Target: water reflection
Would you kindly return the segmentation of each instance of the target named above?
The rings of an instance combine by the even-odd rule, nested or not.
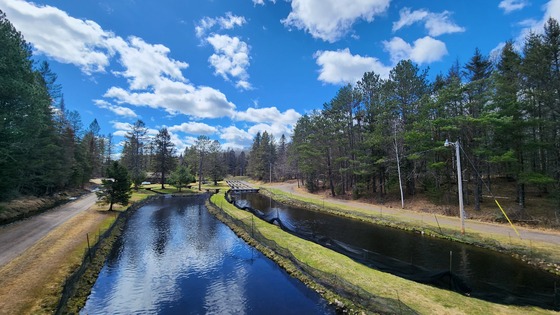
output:
[[[332,312],[318,295],[299,282],[291,278],[274,264],[234,235],[229,228],[209,214],[203,204],[204,198],[165,198],[159,199],[139,209],[128,221],[120,241],[116,243],[92,290],[82,314],[204,314],[327,314]]]
[[[371,224],[338,216],[282,205],[261,194],[235,194],[236,202],[241,206],[250,206],[270,215],[275,215],[281,219],[282,223],[306,234],[332,239],[367,251],[372,257],[376,255],[371,265],[378,264],[378,269],[390,272],[416,281],[413,266],[436,273],[449,270],[463,279],[472,290],[471,295],[478,298],[505,304],[534,305],[550,309],[560,310],[560,301],[556,287],[560,285],[560,278],[521,262],[506,255],[472,246],[423,236],[418,234]]]

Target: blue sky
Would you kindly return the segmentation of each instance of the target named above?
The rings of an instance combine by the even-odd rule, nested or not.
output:
[[[79,111],[85,128],[96,117],[104,134],[113,134],[116,144],[137,119],[143,119],[152,134],[167,126],[179,151],[192,144],[200,134],[219,140],[224,147],[239,148],[249,147],[257,132],[268,131],[278,139],[282,134],[289,135],[299,117],[331,100],[342,85],[355,83],[367,71],[374,71],[384,77],[399,60],[410,59],[422,68],[429,67],[430,77],[446,72],[456,60],[463,66],[478,47],[484,55],[494,55],[507,39],[521,43],[528,31],[541,32],[544,23],[550,16],[560,20],[560,0],[507,0],[501,1],[479,0],[431,1],[377,0],[166,0],[72,1],[57,0],[28,2],[20,0],[0,0],[0,8],[33,47],[36,60],[48,60],[62,86],[67,109]]]

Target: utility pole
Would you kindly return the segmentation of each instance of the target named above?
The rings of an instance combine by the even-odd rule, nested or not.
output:
[[[462,177],[462,172],[460,158],[460,144],[458,139],[455,143],[450,142],[446,139],[444,146],[448,147],[451,146],[455,146],[456,152],[457,177],[458,183],[458,191],[459,207],[461,223],[461,234],[465,235],[464,212],[463,198]]]

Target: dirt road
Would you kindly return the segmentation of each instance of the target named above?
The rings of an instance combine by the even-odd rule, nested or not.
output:
[[[296,183],[273,183],[271,184],[264,184],[263,187],[269,187],[281,190],[292,194],[314,199],[319,200],[327,200],[329,203],[334,204],[367,210],[382,215],[392,216],[403,222],[417,222],[440,225],[449,228],[460,229],[460,219],[456,217],[438,215],[436,222],[436,217],[430,213],[412,211],[365,203],[356,201],[336,199],[331,197],[325,197],[309,193],[303,190],[298,188]],[[465,229],[466,233],[472,232],[477,233],[492,234],[515,238],[516,234],[511,225],[487,223],[468,219],[465,222]],[[523,240],[538,241],[558,245],[560,245],[560,233],[556,231],[543,231],[519,227],[515,227]]]
[[[74,201],[60,206],[52,210],[25,220],[16,222],[5,226],[0,226],[0,268],[32,246],[54,229],[79,213],[85,211],[95,203],[96,199],[95,193],[90,193]]]
[[[7,314],[51,314],[61,294],[63,280],[81,264],[81,255],[87,234],[94,235],[108,216],[114,215],[104,211],[97,211],[93,206],[96,200],[95,194],[91,193],[79,199],[32,218],[6,226],[0,227],[0,315]]]

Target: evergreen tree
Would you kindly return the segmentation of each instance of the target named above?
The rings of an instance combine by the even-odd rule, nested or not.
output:
[[[144,141],[146,140],[147,128],[142,120],[137,120],[125,136],[125,141],[121,159],[131,175],[132,182],[134,183],[134,188],[137,190],[139,186],[146,178],[146,171],[144,161]]]
[[[195,178],[190,169],[190,168],[180,163],[179,163],[173,172],[170,174],[169,181],[171,183],[176,187],[177,187],[178,191],[181,191],[181,188],[184,187],[195,180]]]
[[[119,204],[126,206],[131,196],[131,182],[128,175],[128,172],[125,167],[121,165],[115,160],[112,165],[107,170],[107,178],[102,180],[102,189],[96,193],[98,197],[99,202],[103,204],[109,204],[109,211],[113,210],[113,204]]]
[[[205,172],[210,178],[216,186],[218,181],[223,179],[226,174],[225,163],[224,163],[222,151],[220,143],[216,139],[209,144],[207,155],[205,159],[207,160],[206,167],[207,168]]]
[[[154,168],[156,172],[160,173],[161,183],[161,188],[164,189],[165,188],[166,174],[170,172],[174,168],[175,164],[174,153],[174,145],[171,141],[170,136],[166,128],[161,128],[158,133],[154,139],[155,155]]]
[[[198,165],[198,188],[200,192],[202,183],[204,178],[203,174],[206,168],[206,158],[210,148],[212,141],[206,136],[200,135],[195,142],[195,144],[191,147],[190,154],[189,154],[192,165]]]

